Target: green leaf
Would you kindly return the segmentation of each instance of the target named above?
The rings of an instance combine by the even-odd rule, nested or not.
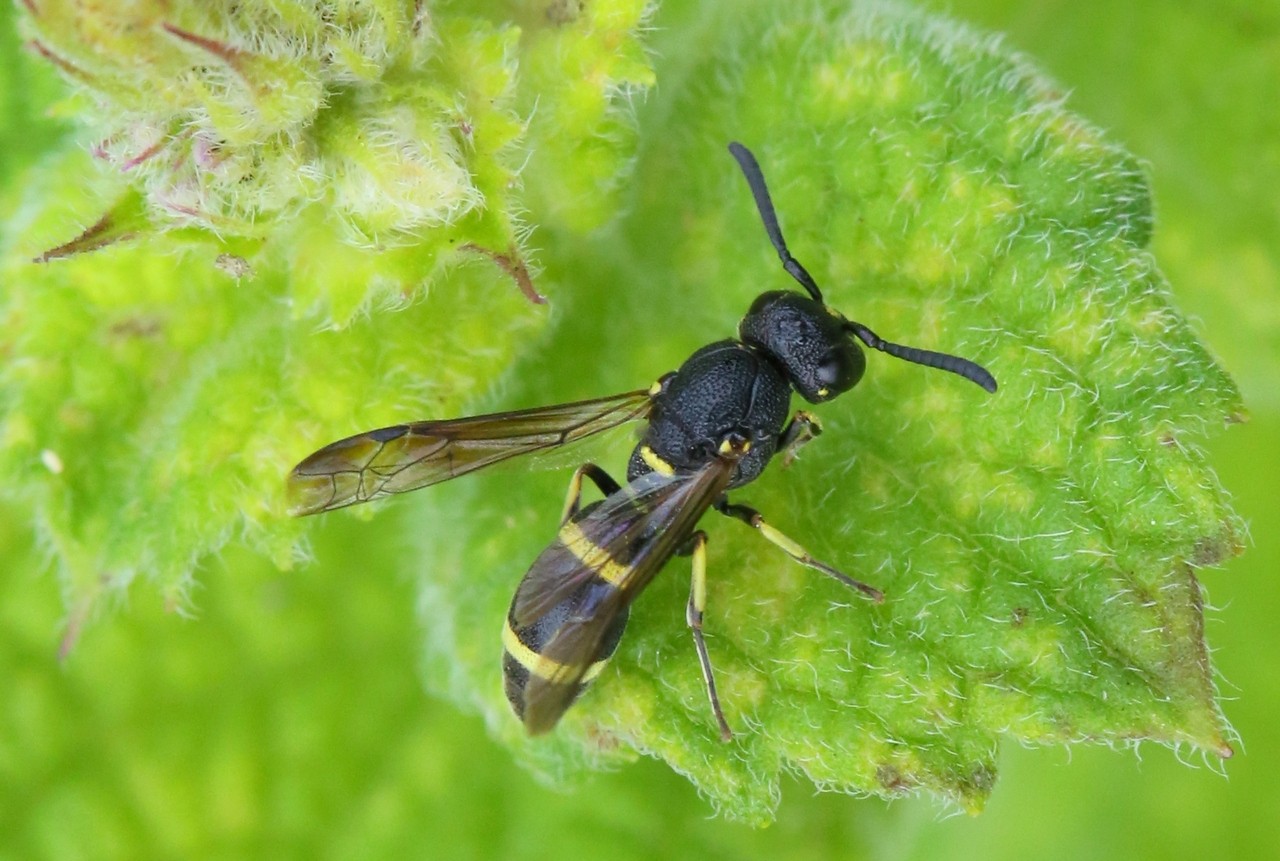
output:
[[[36,53],[95,99],[82,118],[99,141],[92,161],[75,146],[31,174],[5,228],[0,336],[11,359],[0,372],[0,466],[8,494],[27,503],[57,558],[71,615],[66,646],[105,596],[118,596],[140,572],[176,607],[184,607],[197,564],[237,536],[283,565],[292,564],[301,525],[281,520],[280,486],[287,466],[334,433],[419,412],[457,411],[482,396],[545,324],[547,313],[528,309],[520,294],[541,302],[526,263],[517,178],[525,121],[515,108],[520,31],[508,21],[370,2],[347,7],[144,3],[119,11],[52,2],[26,5],[22,19]],[[648,71],[622,66],[587,86],[573,78],[571,100],[592,102],[575,114],[566,83],[541,81],[545,106],[578,121],[573,133],[586,139],[618,124],[617,89],[629,80],[641,87]],[[541,41],[545,51],[561,39],[602,57],[634,39],[642,3],[619,1],[607,21],[567,22]],[[615,145],[601,165],[620,162],[630,151]]]
[[[293,461],[327,440],[390,422],[471,412],[497,381],[496,409],[586,397],[642,386],[711,339],[725,337],[758,291],[788,287],[724,143],[739,138],[760,156],[793,251],[816,275],[832,305],[892,340],[962,354],[990,366],[1002,384],[994,398],[959,380],[873,354],[863,386],[819,411],[827,430],[789,471],[776,467],[739,495],[822,558],[885,590],[888,601],[875,608],[788,560],[739,524],[711,520],[708,640],[735,743],[719,743],[683,618],[686,587],[679,558],[637,605],[617,658],[550,741],[526,741],[501,696],[498,634],[515,582],[554,533],[564,474],[488,475],[425,492],[365,526],[366,541],[399,547],[406,519],[416,546],[400,566],[419,577],[428,678],[545,773],[563,776],[640,753],[664,758],[723,811],[758,823],[771,817],[782,773],[801,773],[823,788],[890,795],[926,790],[977,810],[992,788],[999,737],[1037,743],[1150,739],[1226,753],[1229,731],[1214,701],[1194,570],[1236,551],[1240,529],[1195,442],[1241,410],[1236,389],[1189,332],[1146,249],[1152,228],[1147,182],[1135,160],[1064,109],[1054,89],[997,42],[896,6],[806,2],[781,12],[768,4],[716,9],[668,37],[665,87],[640,116],[644,133],[626,225],[588,240],[577,231],[607,219],[614,197],[580,212],[594,177],[621,176],[630,141],[593,133],[618,126],[625,85],[647,80],[633,42],[567,128],[531,120],[529,150],[571,154],[535,163],[531,185],[553,317],[529,306],[490,259],[463,253],[444,266],[440,249],[472,242],[502,255],[509,225],[480,212],[415,242],[362,249],[338,241],[324,206],[220,239],[205,224],[37,268],[30,259],[98,218],[130,178],[94,181],[86,158],[66,154],[33,176],[4,248],[0,452],[4,487],[31,510],[58,562],[74,624],[141,572],[175,606],[183,606],[199,561],[235,539],[288,563],[303,525],[283,520],[279,482]],[[557,28],[512,42],[501,26],[458,20],[454,56],[485,58],[457,80],[557,117],[553,82],[594,65],[538,44]],[[313,131],[335,151],[354,143],[338,90],[332,114]],[[594,42],[572,28],[601,22],[590,16],[559,26],[602,60],[639,13]],[[536,87],[508,82],[507,50],[525,51]],[[620,474],[626,445],[587,452]],[[487,162],[495,191],[517,161]],[[391,87],[363,94],[383,107],[397,104]],[[342,51],[344,75],[375,74]],[[555,208],[556,171],[565,179],[568,206]],[[381,565],[355,576],[393,576]]]
[[[81,117],[97,139],[93,152],[130,182],[130,229],[110,230],[120,210],[90,219],[100,228],[77,240],[57,238],[42,259],[92,250],[108,242],[184,229],[214,240],[245,240],[249,261],[264,268],[284,265],[304,276],[290,286],[297,305],[344,325],[368,305],[412,297],[479,253],[500,263],[532,301],[542,301],[528,278],[520,175],[539,139],[565,159],[534,172],[543,181],[597,179],[617,174],[633,134],[621,105],[624,93],[649,87],[653,78],[635,35],[646,4],[638,0],[612,0],[537,31],[522,45],[520,28],[502,15],[486,21],[464,5],[355,2],[336,10],[327,4],[144,1],[122,9],[53,1],[27,6],[24,21],[33,48],[90,97]],[[367,261],[365,266],[334,265],[333,257]],[[601,213],[570,210],[579,223]],[[535,106],[556,122],[536,120]],[[580,170],[590,150],[590,171]]]
[[[711,520],[708,644],[736,741],[719,743],[683,616],[687,570],[678,559],[637,605],[618,656],[549,742],[523,742],[494,681],[497,633],[513,584],[553,533],[559,493],[554,478],[481,479],[424,493],[424,612],[432,683],[487,715],[491,726],[552,775],[638,751],[668,760],[722,810],[756,822],[771,817],[782,772],[800,772],[822,788],[892,795],[926,790],[978,810],[993,787],[998,738],[1041,744],[1145,738],[1229,755],[1229,730],[1215,702],[1194,570],[1237,552],[1242,530],[1193,441],[1240,414],[1239,395],[1169,302],[1167,288],[1147,249],[1152,220],[1146,180],[1135,159],[1062,107],[1051,85],[994,40],[891,6],[849,11],[839,4],[805,4],[804,13],[764,11],[736,23],[652,112],[682,119],[682,127],[647,143],[636,176],[636,212],[625,234],[575,253],[567,239],[548,253],[566,273],[588,273],[541,363],[517,373],[528,384],[507,405],[583,396],[642,385],[712,338],[726,337],[757,291],[788,287],[724,143],[736,138],[754,147],[770,181],[792,250],[814,272],[832,305],[893,340],[953,352],[988,364],[1002,385],[992,398],[967,383],[874,354],[860,389],[818,410],[827,430],[788,472],[778,468],[738,494],[820,557],[885,590],[886,604],[874,607],[793,563],[739,525]],[[601,458],[620,471],[624,451]]]
[[[40,263],[97,250],[117,242],[126,241],[148,230],[151,226],[147,217],[142,196],[135,191],[129,190],[96,222],[70,241],[41,253],[34,262]]]
[[[30,262],[31,237],[67,221],[66,209],[48,208],[5,255],[4,281],[18,287],[6,296],[0,336],[15,356],[3,368],[4,420],[0,437],[0,464],[8,490],[31,506],[41,531],[56,552],[74,628],[103,595],[120,591],[137,575],[145,576],[174,606],[183,606],[199,561],[237,535],[288,566],[301,526],[284,519],[281,480],[286,467],[336,428],[351,428],[353,414],[374,422],[414,410],[455,410],[476,395],[535,334],[546,314],[534,313],[500,269],[481,259],[454,272],[451,282],[469,301],[439,293],[393,314],[365,315],[342,332],[318,329],[315,321],[288,313],[289,279],[280,269],[247,269],[235,245],[196,240],[147,242],[38,266]],[[70,155],[32,176],[29,192],[35,200],[72,200],[88,169],[84,158]],[[496,342],[489,336],[494,320],[503,320],[510,337]]]

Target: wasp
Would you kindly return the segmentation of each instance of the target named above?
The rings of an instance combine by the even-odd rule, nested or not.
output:
[[[530,735],[549,731],[607,663],[622,638],[631,604],[674,555],[691,556],[692,579],[686,614],[713,714],[725,741],[733,736],[721,707],[702,628],[706,601],[706,534],[697,525],[709,508],[750,525],[792,558],[879,602],[883,593],[816,558],[747,505],[729,501],[727,493],[754,480],[776,454],[788,463],[802,446],[822,432],[818,419],[802,409],[789,416],[792,391],[813,404],[825,402],[852,388],[863,377],[866,360],[861,344],[912,363],[952,372],[994,393],[998,384],[985,368],[965,358],[891,343],[827,305],[815,280],[787,249],[761,169],[748,148],[734,142],[728,147],[745,177],[766,232],[785,270],[805,291],[769,290],[755,300],[738,327],[738,337],[708,344],[648,388],[592,400],[449,420],[416,422],[377,429],[334,442],[301,461],[286,479],[292,515],[309,515],[439,483],[521,455],[546,452],[628,422],[647,423],[630,457],[623,485],[594,463],[583,463],[572,475],[556,538],[533,563],[516,589],[502,634],[505,694]],[[589,479],[604,497],[582,506],[583,483]]]

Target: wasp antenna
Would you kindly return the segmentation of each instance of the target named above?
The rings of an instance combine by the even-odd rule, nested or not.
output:
[[[737,142],[731,142],[728,148],[738,163],[748,183],[769,238],[776,250],[785,270],[818,302],[823,302],[821,292],[816,283],[807,271],[790,253],[783,238],[763,174],[754,156],[749,149]]]
[[[990,393],[997,391],[997,383],[992,374],[979,364],[957,356],[897,344],[883,340],[864,325],[854,322],[850,322],[845,325],[846,330],[852,333],[869,347],[910,362],[947,371],[963,377],[977,384]]]

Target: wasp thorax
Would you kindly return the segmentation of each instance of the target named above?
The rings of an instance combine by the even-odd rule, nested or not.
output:
[[[823,402],[853,387],[861,378],[865,369],[865,356],[844,328],[844,320],[820,302],[800,294],[787,291],[765,292],[755,300],[739,327],[739,335],[742,341],[761,350],[774,360],[800,395],[812,403]]]

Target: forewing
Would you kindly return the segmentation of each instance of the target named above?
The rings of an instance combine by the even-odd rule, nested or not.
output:
[[[524,721],[531,734],[550,730],[572,702],[584,675],[599,652],[603,638],[620,612],[629,605],[692,533],[701,517],[728,486],[736,462],[719,459],[694,474],[669,478],[653,474],[646,475],[574,518],[561,531],[561,538],[536,560],[518,591],[513,613],[517,626],[529,624],[594,581],[588,596],[547,641],[539,653],[558,669],[544,677],[531,677],[525,691]]]
[[[442,421],[424,421],[381,428],[334,442],[301,461],[289,474],[286,487],[290,513],[301,517],[435,484],[517,456],[555,448],[631,421],[648,417],[652,401],[649,391],[641,390],[610,397],[539,408]]]

